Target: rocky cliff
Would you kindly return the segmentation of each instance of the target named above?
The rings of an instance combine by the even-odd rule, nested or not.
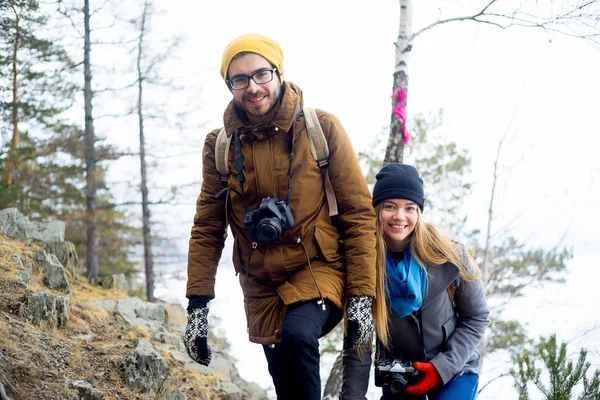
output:
[[[177,305],[145,302],[136,297],[128,297],[124,291],[125,280],[123,276],[109,276],[91,283],[79,274],[79,263],[72,244],[64,241],[64,224],[59,221],[44,223],[31,222],[15,209],[0,210],[0,400],[27,400],[31,399],[58,400],[141,399],[173,400],[196,399],[267,399],[265,392],[259,387],[240,378],[235,366],[217,340],[212,339],[213,359],[209,368],[193,362],[186,354],[181,339],[186,318],[184,309]]]

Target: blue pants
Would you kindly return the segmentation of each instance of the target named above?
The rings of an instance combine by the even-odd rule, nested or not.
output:
[[[454,400],[456,399],[473,400],[477,392],[479,378],[479,374],[466,373],[457,377],[456,377],[451,380],[444,386],[433,400]]]
[[[263,348],[267,359],[269,372],[273,380],[278,400],[321,400],[320,359],[318,338],[323,334],[323,329],[329,317],[338,310],[332,311],[333,305],[327,300],[325,312],[315,300],[305,302],[298,303],[288,306],[283,322],[280,342],[272,348],[264,344]]]
[[[434,394],[429,394],[429,396],[411,396],[404,394],[398,396],[394,396],[389,393],[389,390],[383,390],[383,395],[382,400],[411,399],[446,400],[474,400],[477,390],[479,378],[479,374],[466,373],[452,379]]]

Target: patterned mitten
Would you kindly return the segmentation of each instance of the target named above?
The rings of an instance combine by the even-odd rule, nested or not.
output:
[[[188,321],[185,333],[183,339],[185,347],[190,358],[202,365],[208,366],[211,360],[211,350],[207,343],[208,331],[208,306],[197,308],[188,311]]]
[[[369,343],[374,327],[372,312],[372,308],[373,298],[368,296],[349,297],[347,315],[348,315],[347,332],[344,341],[344,350],[353,350]]]

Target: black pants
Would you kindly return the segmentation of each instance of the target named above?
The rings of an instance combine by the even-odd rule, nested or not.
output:
[[[342,354],[343,377],[340,395],[340,400],[366,400],[366,396],[368,389],[370,372],[372,364],[372,350],[370,345],[366,345],[356,350],[344,350]]]
[[[327,300],[325,312],[315,300],[298,303],[289,306],[284,317],[280,343],[273,347],[263,346],[268,364],[269,372],[272,377],[276,391],[278,400],[321,400],[320,359],[318,338],[323,334],[323,329],[328,319],[338,311],[333,311],[331,303]]]

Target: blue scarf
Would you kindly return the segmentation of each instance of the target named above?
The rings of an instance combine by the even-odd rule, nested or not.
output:
[[[403,251],[404,260],[397,262],[388,250],[386,257],[386,273],[387,275],[386,292],[390,306],[400,317],[404,317],[419,309],[422,304],[426,289],[426,272],[411,255],[409,249]]]

